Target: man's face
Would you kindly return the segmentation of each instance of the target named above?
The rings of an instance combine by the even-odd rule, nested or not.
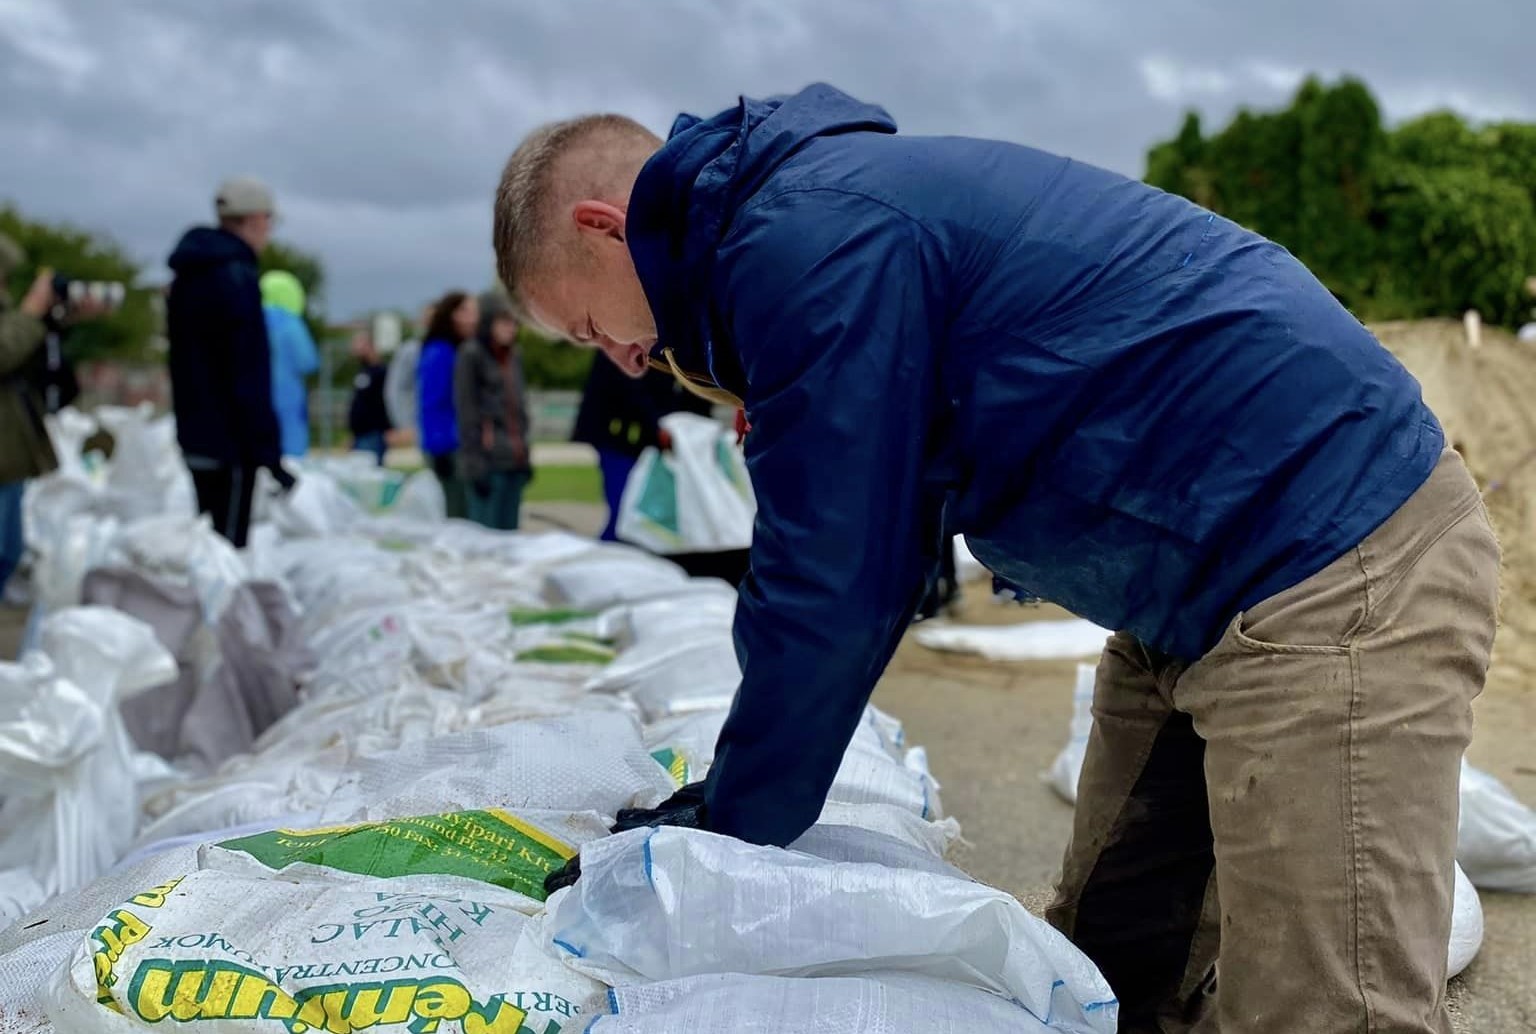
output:
[[[656,341],[655,323],[623,235],[623,212],[605,204],[606,211],[593,221],[601,225],[582,225],[563,262],[524,289],[524,299],[532,316],[547,329],[578,344],[598,348],[623,372],[638,379],[648,371],[647,354]]]
[[[242,223],[241,235],[253,250],[259,254],[264,250],[270,241],[273,227],[273,217],[271,213],[260,213],[246,216]]]

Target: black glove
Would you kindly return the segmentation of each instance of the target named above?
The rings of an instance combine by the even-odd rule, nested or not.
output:
[[[278,485],[281,494],[285,495],[291,491],[297,483],[295,477],[282,466],[281,462],[268,465],[269,471]]]
[[[612,834],[643,827],[670,826],[697,829],[708,829],[704,790],[705,783],[701,781],[684,786],[654,809],[623,809],[618,812],[617,821],[611,829]]]
[[[473,493],[477,498],[484,500],[490,496],[492,487],[492,482],[490,477],[487,475],[472,480],[470,486]]]
[[[575,884],[581,875],[580,858],[579,854],[569,859],[567,863],[560,869],[549,874],[544,882],[545,895],[553,895],[556,891]]]
[[[644,827],[672,826],[696,829],[708,829],[707,812],[704,796],[705,783],[701,781],[686,785],[654,809],[623,809],[618,812],[617,820],[609,832],[618,833]],[[565,866],[547,876],[544,885],[547,895],[572,885],[579,879],[581,872],[579,854],[569,860]]]

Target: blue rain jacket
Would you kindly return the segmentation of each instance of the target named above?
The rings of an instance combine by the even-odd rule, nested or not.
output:
[[[814,823],[871,691],[907,626],[946,533],[963,533],[978,559],[1015,586],[1181,658],[1199,658],[1242,610],[1311,575],[1360,542],[1424,482],[1443,448],[1443,434],[1409,373],[1284,249],[1188,202],[1119,175],[1025,147],[986,140],[898,136],[887,113],[820,84],[790,98],[744,101],[705,122],[684,116],[638,177],[628,209],[628,243],[657,322],[659,341],[683,367],[744,397],[752,427],[745,449],[760,512],[734,630],[743,676],[706,788],[711,827],[749,841],[785,845]]]
[[[455,453],[459,445],[456,412],[453,399],[453,374],[456,357],[456,347],[445,340],[433,339],[424,343],[417,363],[416,374],[420,450],[431,457]]]
[[[270,350],[272,398],[273,409],[279,425],[282,453],[286,456],[302,456],[308,451],[309,429],[306,378],[319,370],[319,359],[316,346],[308,327],[300,316],[274,305],[263,305]]]

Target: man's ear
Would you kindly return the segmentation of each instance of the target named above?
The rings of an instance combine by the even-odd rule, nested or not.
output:
[[[575,203],[572,210],[572,217],[579,231],[585,233],[593,233],[623,242],[625,235],[626,214],[624,210],[610,203],[598,200],[582,200]]]

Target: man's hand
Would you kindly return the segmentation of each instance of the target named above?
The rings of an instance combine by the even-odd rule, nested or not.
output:
[[[470,483],[471,490],[478,499],[484,500],[489,498],[492,488],[492,483],[491,478],[488,474],[474,479]]]
[[[295,486],[297,482],[295,477],[278,462],[270,465],[268,469],[277,483],[282,495],[287,495]]]
[[[53,288],[53,270],[44,267],[39,272],[18,307],[19,311],[38,319],[44,319],[56,303],[56,297]]]
[[[686,785],[654,809],[622,809],[610,831],[615,834],[643,827],[674,826],[683,828],[708,829],[707,812],[704,796],[704,785],[702,781]],[[545,892],[550,894],[576,883],[581,874],[579,854],[568,861],[565,866],[549,875],[545,881]]]
[[[672,796],[653,809],[623,809],[618,812],[617,821],[611,829],[612,834],[643,827],[670,826],[698,829],[708,829],[704,790],[705,783],[701,781],[684,786]]]
[[[663,452],[667,452],[671,451],[673,443],[672,437],[666,429],[658,427],[657,434],[657,441],[659,450]]]

